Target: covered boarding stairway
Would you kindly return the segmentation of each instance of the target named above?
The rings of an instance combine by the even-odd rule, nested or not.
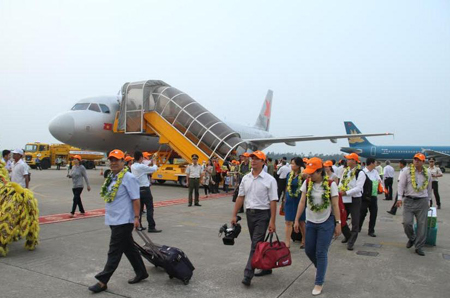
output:
[[[137,134],[154,135],[159,137],[159,143],[168,145],[188,162],[192,162],[191,155],[198,154],[200,162],[216,156],[223,162],[229,156],[236,152],[247,151],[246,142],[241,139],[239,134],[232,129],[188,95],[162,81],[150,80],[146,81],[126,83],[122,88],[122,100],[119,113],[116,117],[115,132],[130,134]]]

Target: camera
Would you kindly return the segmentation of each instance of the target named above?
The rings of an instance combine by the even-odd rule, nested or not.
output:
[[[224,234],[223,241],[224,245],[234,245],[234,239],[237,238],[241,231],[241,225],[238,223],[235,224],[237,225],[231,225],[233,226],[229,227],[225,223],[219,230],[219,237],[223,234]],[[241,220],[241,216],[237,216],[237,222]]]

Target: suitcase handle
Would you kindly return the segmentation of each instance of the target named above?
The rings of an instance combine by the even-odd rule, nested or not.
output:
[[[158,246],[154,244],[151,240],[148,235],[147,235],[142,231],[140,231],[136,230],[137,233],[141,238],[144,242],[146,244],[148,244],[149,248],[152,250],[155,255],[157,255],[162,258],[163,256],[163,255],[159,250]]]

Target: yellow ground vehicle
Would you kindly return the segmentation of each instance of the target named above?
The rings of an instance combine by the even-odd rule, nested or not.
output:
[[[60,157],[63,165],[66,165],[74,155],[80,155],[82,158],[82,163],[87,169],[91,169],[95,168],[96,161],[101,160],[104,156],[104,154],[100,152],[87,151],[83,151],[79,149],[66,144],[49,144],[37,142],[32,143],[27,143],[25,147],[25,160],[31,168],[36,168],[36,163],[35,161],[38,156],[41,161],[41,165],[42,169],[47,169],[56,164],[56,159]]]
[[[178,158],[173,158],[171,163],[167,162],[159,165],[157,171],[152,174],[152,179],[156,181],[161,185],[167,181],[172,181],[186,187],[186,177],[185,170],[188,163],[184,159]]]

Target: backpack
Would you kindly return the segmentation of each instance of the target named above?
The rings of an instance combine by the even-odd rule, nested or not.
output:
[[[372,181],[363,170],[357,170],[356,175],[356,179],[358,179],[358,176],[360,172],[363,172],[366,177],[363,187],[362,199],[370,201],[370,199],[372,195],[372,188],[373,186]]]

